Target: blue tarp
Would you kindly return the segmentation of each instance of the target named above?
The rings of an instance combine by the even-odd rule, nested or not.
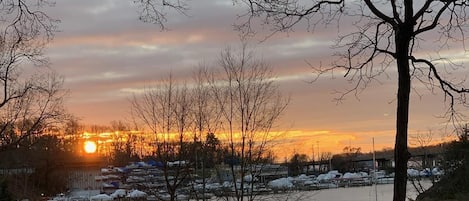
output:
[[[162,168],[163,167],[163,163],[159,161],[157,161],[151,160],[147,162],[147,164],[152,166]]]

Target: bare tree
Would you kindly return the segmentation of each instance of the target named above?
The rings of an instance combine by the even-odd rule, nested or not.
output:
[[[166,179],[168,193],[175,199],[176,190],[189,175],[186,168],[193,164],[197,167],[200,159],[204,162],[206,152],[220,150],[215,132],[227,133],[228,144],[231,156],[239,158],[241,163],[241,171],[236,171],[232,165],[231,170],[234,180],[239,177],[241,181],[238,185],[235,181],[236,197],[241,200],[246,199],[246,189],[250,188],[252,192],[254,186],[245,186],[245,176],[250,176],[261,172],[256,165],[268,152],[267,143],[273,135],[271,131],[287,105],[288,99],[283,98],[279,92],[278,86],[274,83],[275,79],[265,63],[255,59],[254,55],[246,50],[246,45],[238,55],[228,49],[220,54],[220,70],[212,73],[206,68],[202,68],[194,74],[194,82],[188,85],[174,81],[172,76],[154,86],[145,88],[142,94],[134,96],[131,101],[133,116],[142,122],[155,135],[156,143],[156,157],[163,162],[163,168]],[[170,160],[184,161],[186,165],[180,167],[167,165]],[[248,199],[253,200],[254,194],[250,193]],[[188,146],[192,136],[193,146]],[[169,176],[175,178],[170,181]],[[203,162],[200,167],[205,167]]]
[[[193,104],[193,108],[191,113],[194,124],[194,135],[195,141],[200,140],[204,138],[206,134],[211,133],[216,133],[220,123],[220,114],[219,109],[216,105],[216,101],[213,97],[213,91],[209,85],[210,69],[206,66],[201,65],[193,74],[193,81],[194,85],[191,91]]]
[[[324,169],[327,170],[332,170],[332,160],[333,156],[332,152],[321,152],[319,157],[320,157],[319,161],[327,162],[325,161],[329,162],[328,163]],[[322,165],[324,165],[323,163]],[[320,167],[319,169],[321,169]]]
[[[171,200],[176,200],[176,191],[182,183],[189,175],[189,165],[187,159],[187,151],[186,142],[189,135],[189,129],[191,126],[190,114],[191,102],[189,93],[186,85],[176,83],[171,74],[168,79],[163,81],[158,85],[151,87],[147,87],[141,96],[135,95],[131,101],[132,114],[135,118],[140,120],[155,136],[155,155],[163,164],[163,172],[166,184],[166,188]]]
[[[347,146],[343,148],[343,155],[346,161],[346,167],[347,171],[357,171],[357,169],[359,169],[354,162],[355,159],[360,155],[361,155],[361,147],[357,147]]]
[[[63,135],[65,151],[72,153],[76,153],[78,150],[75,148],[78,147],[79,139],[84,132],[84,125],[82,125],[76,117],[70,116],[70,117],[66,119],[61,128],[63,129]]]
[[[47,59],[43,55],[43,50],[46,44],[52,40],[55,30],[57,21],[46,15],[41,9],[45,6],[50,6],[49,2],[42,0],[34,4],[21,0],[1,0],[0,5],[0,108],[0,150],[4,150],[13,147],[21,145],[22,141],[30,139],[30,136],[38,133],[52,123],[54,119],[58,121],[58,116],[63,114],[62,100],[64,95],[62,88],[63,79],[49,69],[44,67],[31,76],[23,72],[23,67],[28,64],[39,65],[47,65]]]
[[[422,168],[429,168],[431,164],[428,164],[428,146],[431,145],[431,144],[433,140],[433,135],[432,130],[428,130],[428,131],[423,133],[419,131],[409,136],[410,141],[409,142],[410,145],[418,147],[423,153],[421,154],[423,154],[422,165],[421,163]]]
[[[304,170],[308,161],[308,158],[306,154],[302,154],[296,153],[289,159],[288,165],[289,171],[289,176],[297,176],[301,174],[304,174],[305,172]]]
[[[329,72],[333,70],[340,70],[344,72],[344,76],[355,82],[354,87],[343,94],[356,94],[392,67],[396,68],[398,82],[395,151],[396,170],[394,186],[394,201],[404,201],[406,196],[407,162],[410,156],[408,149],[408,129],[409,105],[412,80],[418,80],[431,90],[438,88],[442,90],[448,103],[448,117],[455,122],[459,121],[456,111],[456,104],[466,105],[466,94],[469,90],[465,87],[464,77],[452,77],[447,72],[452,70],[456,71],[463,64],[457,64],[450,58],[444,58],[439,55],[420,54],[426,49],[444,48],[454,45],[461,45],[465,48],[465,34],[468,17],[466,10],[468,3],[464,0],[431,0],[419,1],[401,0],[381,1],[315,0],[311,1],[291,0],[268,1],[258,0],[240,0],[249,7],[249,12],[245,15],[248,20],[241,28],[251,31],[251,21],[258,17],[266,24],[272,25],[273,33],[281,31],[289,31],[295,26],[304,21],[308,28],[313,28],[320,23],[341,25],[342,20],[347,20],[346,24],[354,26],[356,30],[339,37],[337,46],[346,50],[339,54],[339,60],[331,67],[318,69],[319,73]]]
[[[418,131],[414,134],[410,134],[409,139],[409,144],[412,146],[416,146],[418,150],[422,151],[420,152],[421,156],[420,161],[415,161],[416,163],[422,171],[429,171],[426,173],[428,173],[431,180],[432,184],[435,183],[435,178],[433,174],[432,173],[432,165],[433,164],[429,163],[431,158],[429,157],[428,150],[433,140],[433,135],[432,130],[427,130],[429,131],[421,133],[423,132]],[[415,178],[409,178],[411,184],[414,188],[418,194],[422,194],[427,188],[422,184],[421,179],[421,175],[420,175]]]
[[[44,76],[40,78],[36,78],[34,87],[20,98],[16,98],[9,101],[0,109],[0,151],[25,145],[26,146],[32,144],[34,137],[45,133],[49,133],[49,129],[62,123],[67,117],[65,110],[63,107],[63,100],[65,93],[62,88],[63,80],[55,75],[50,76]]]
[[[130,162],[139,160],[143,155],[143,147],[145,144],[143,140],[138,138],[143,138],[140,134],[140,136],[133,132],[130,128],[132,127],[128,124],[119,120],[120,121],[111,121],[112,142],[111,143],[111,153],[110,153],[112,164],[116,166],[124,166]]]
[[[239,54],[228,48],[221,53],[220,58],[220,64],[223,69],[215,73],[210,81],[214,91],[214,96],[221,111],[222,128],[222,132],[227,134],[228,144],[231,156],[239,160],[239,171],[235,169],[235,165],[231,163],[231,170],[234,183],[235,194],[237,200],[245,200],[243,199],[253,200],[255,195],[252,193],[246,194],[245,189],[250,189],[253,193],[253,183],[249,186],[245,186],[245,176],[249,176],[254,177],[256,173],[256,166],[260,160],[268,150],[267,143],[274,136],[271,132],[287,105],[288,100],[283,97],[274,81],[275,79],[267,64],[260,60],[256,59],[253,53],[247,50],[247,46],[244,44]],[[240,183],[235,182],[238,178]]]
[[[202,174],[202,199],[206,200],[206,171],[205,167],[209,165],[213,165],[214,158],[209,158],[210,156],[214,157],[214,152],[219,149],[214,145],[219,143],[217,138],[214,136],[220,124],[220,112],[212,95],[212,91],[208,85],[209,69],[206,65],[200,65],[193,74],[193,88],[191,89],[192,103],[191,117],[193,121],[193,148],[192,152],[195,156],[194,165],[196,172],[200,166]]]

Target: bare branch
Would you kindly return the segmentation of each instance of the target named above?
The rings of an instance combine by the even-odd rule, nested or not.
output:
[[[375,5],[376,4],[370,1],[372,0],[364,0],[364,1],[368,7],[371,11],[372,12],[379,18],[383,20],[387,23],[391,24],[392,26],[396,26],[397,24],[394,20],[394,19],[386,15],[378,9]],[[396,8],[395,3],[395,1],[392,1],[393,5],[393,12]],[[395,13],[395,17],[397,14],[398,13]],[[397,19],[399,19],[398,17]]]
[[[162,30],[166,29],[165,23],[168,21],[167,17],[167,13],[165,9],[168,8],[174,10],[179,13],[183,15],[187,15],[187,11],[189,10],[189,6],[185,2],[185,0],[133,0],[135,4],[139,5],[140,13],[140,18],[143,22],[152,23],[158,25]]]
[[[450,42],[456,42],[466,50],[465,43],[466,39],[467,24],[469,17],[466,12],[468,4],[466,0],[437,0],[415,1],[408,0],[400,1],[373,1],[369,0],[359,1],[340,1],[339,5],[326,1],[302,1],[294,0],[276,1],[248,0],[248,8],[250,12],[248,23],[254,18],[261,18],[265,25],[270,25],[274,33],[280,31],[289,31],[296,25],[300,25],[300,21],[305,21],[307,27],[311,26],[311,21],[314,21],[313,26],[320,22],[327,25],[338,16],[346,16],[355,21],[343,26],[352,27],[357,31],[349,31],[343,36],[339,36],[337,44],[334,48],[338,48],[341,52],[334,54],[339,58],[328,67],[313,68],[318,76],[328,72],[340,71],[353,85],[350,90],[346,90],[339,95],[338,101],[342,100],[346,95],[351,94],[356,96],[370,83],[378,80],[379,76],[385,74],[385,70],[389,67],[396,67],[398,84],[395,155],[396,165],[396,179],[394,185],[394,201],[405,201],[407,176],[406,171],[409,154],[407,144],[410,97],[412,79],[422,80],[424,84],[430,84],[429,89],[436,85],[444,92],[445,98],[449,98],[450,102],[448,113],[451,121],[459,117],[455,112],[455,103],[467,106],[466,95],[469,91],[464,85],[464,80],[459,82],[444,78],[437,69],[437,63],[426,59],[417,59],[414,55],[428,54],[424,49],[420,49],[419,42],[425,42],[426,37],[434,41],[435,35],[430,35],[430,31],[438,35],[439,43],[431,44],[425,48],[433,48],[438,45],[449,47]],[[427,81],[423,81],[422,75],[429,70]],[[415,5],[420,7],[414,9]],[[440,32],[436,29],[440,27]]]
[[[458,94],[460,95],[459,99],[464,105],[466,102],[466,98],[464,94],[469,93],[469,89],[464,87],[459,87],[455,84],[449,81],[442,78],[439,72],[436,67],[432,62],[425,59],[418,59],[414,57],[411,57],[412,62],[417,63],[422,63],[426,65],[430,69],[429,72],[432,76],[428,78],[430,78],[434,77],[437,81],[439,84],[441,89],[445,94],[445,95],[449,97],[450,104],[449,111],[454,112],[455,100],[455,95]]]
[[[414,36],[416,36],[420,34],[428,31],[433,29],[440,23],[440,19],[443,13],[448,10],[448,7],[453,3],[451,2],[446,2],[442,8],[440,8],[433,20],[431,24],[425,27],[423,27],[419,29],[414,32]],[[414,20],[416,20],[423,17],[424,11],[421,11],[415,15]],[[431,1],[427,1],[428,4],[431,4]],[[422,9],[424,9],[423,7]]]
[[[2,125],[0,131],[0,150],[4,150],[11,147],[22,146],[23,141],[41,133],[46,127],[60,122],[65,112],[62,101],[65,93],[62,89],[63,80],[56,75],[55,72],[51,72],[46,68],[36,74],[32,77],[26,77],[22,74],[21,65],[26,62],[39,66],[39,65],[46,66],[49,60],[42,54],[46,44],[52,40],[57,27],[58,20],[52,18],[42,11],[43,6],[51,6],[54,4],[44,0],[39,0],[35,4],[24,0],[4,0],[0,2],[0,25],[1,29],[0,34],[0,83],[1,87],[0,110],[0,124]],[[12,127],[16,130],[11,131]]]

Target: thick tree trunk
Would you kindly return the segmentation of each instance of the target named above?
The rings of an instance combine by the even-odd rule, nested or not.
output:
[[[398,72],[397,116],[396,121],[396,126],[395,149],[394,153],[395,161],[395,175],[394,188],[393,201],[405,201],[406,197],[407,175],[407,163],[410,156],[407,143],[408,141],[408,126],[409,106],[411,82],[409,68],[410,70],[408,57],[409,53],[409,46],[411,39],[412,29],[412,25],[404,24],[396,30],[396,36],[395,40],[396,44],[396,56]]]

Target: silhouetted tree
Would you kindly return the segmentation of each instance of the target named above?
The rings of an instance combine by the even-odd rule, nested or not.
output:
[[[418,131],[414,134],[412,134],[409,136],[410,140],[410,142],[409,142],[411,146],[417,146],[423,153],[422,163],[421,165],[423,169],[427,168],[431,168],[431,164],[428,164],[428,149],[427,151],[428,146],[432,143],[433,139],[433,134],[431,130],[428,130],[428,132],[422,133]]]
[[[10,149],[0,152],[0,170],[12,172],[0,175],[0,181],[3,181],[8,186],[7,191],[14,199],[23,199],[38,200],[40,193],[51,196],[66,190],[67,178],[67,171],[64,167],[65,164],[75,159],[74,154],[67,149],[63,140],[56,135],[43,134],[27,145],[14,149]]]
[[[347,172],[348,170],[348,162],[346,156],[343,154],[336,154],[332,156],[331,162],[332,168],[341,172]]]
[[[112,136],[112,140],[113,139],[111,144],[112,148],[111,159],[113,165],[119,166],[123,166],[131,162],[141,160],[137,153],[138,149],[137,145],[144,146],[145,142],[138,142],[138,138],[137,134],[132,132],[129,125],[121,121],[111,121]]]
[[[343,148],[343,154],[345,158],[347,164],[346,167],[347,171],[357,171],[357,169],[359,169],[354,162],[354,161],[361,153],[361,147],[357,147],[347,146]]]
[[[21,145],[22,141],[29,140],[30,136],[37,134],[38,131],[57,121],[62,118],[64,113],[62,105],[62,100],[64,92],[62,89],[62,78],[47,68],[48,60],[43,54],[44,49],[46,44],[52,40],[56,27],[57,21],[49,17],[43,10],[50,3],[41,0],[34,3],[21,0],[4,0],[0,2],[0,14],[2,18],[0,22],[0,122],[0,151],[13,148]],[[30,75],[24,74],[22,69],[27,63],[43,67],[38,70],[36,74]],[[16,129],[14,134],[10,133],[12,126]]]
[[[76,148],[79,146],[79,140],[84,132],[84,125],[82,125],[76,117],[70,116],[69,118],[65,120],[65,121],[61,127],[62,129],[64,147],[65,147],[66,151],[76,153],[80,150]]]
[[[204,165],[209,168],[214,168],[216,164],[220,164],[222,162],[223,158],[223,153],[222,144],[220,140],[212,133],[207,133],[206,137],[203,150],[204,150],[205,156],[206,161],[205,159]]]
[[[240,183],[234,182],[235,197],[238,201],[246,199],[253,200],[255,195],[253,192],[254,187],[252,183],[246,186],[245,176],[256,176],[260,163],[269,149],[268,142],[276,136],[271,132],[288,104],[288,98],[283,97],[277,85],[272,78],[274,77],[268,65],[264,62],[256,58],[253,52],[248,51],[246,43],[242,47],[238,53],[229,48],[221,52],[219,63],[222,69],[215,72],[210,79],[210,84],[214,90],[213,94],[221,113],[220,121],[224,122],[221,126],[221,132],[226,134],[230,157],[239,159],[239,170],[235,169],[235,165],[231,165],[231,173],[234,180],[239,179]],[[249,194],[245,192],[246,187],[250,189]]]
[[[469,195],[469,180],[467,179],[469,176],[469,142],[467,138],[468,131],[466,126],[457,130],[459,139],[445,145],[445,150],[443,163],[442,167],[445,173],[438,182],[434,183],[429,189],[424,192],[422,192],[418,195],[416,200],[422,201],[451,200],[462,201],[466,200]]]
[[[163,172],[167,190],[171,200],[176,200],[176,191],[185,179],[189,177],[189,171],[190,165],[188,159],[189,148],[187,143],[189,134],[192,127],[189,110],[191,103],[189,91],[186,85],[176,82],[170,74],[168,79],[163,81],[158,85],[147,87],[143,93],[139,95],[135,95],[131,101],[132,116],[139,120],[152,132],[155,146],[155,157],[163,163]],[[169,165],[176,160],[178,163],[174,165]]]
[[[265,25],[271,25],[273,33],[281,31],[290,31],[301,22],[305,22],[307,28],[315,28],[320,22],[328,25],[335,24],[342,26],[350,25],[356,28],[356,32],[349,30],[345,35],[339,36],[337,47],[346,50],[336,55],[340,58],[330,67],[316,69],[319,74],[336,70],[340,71],[356,84],[351,89],[343,93],[339,100],[344,96],[351,93],[355,95],[375,80],[386,73],[392,66],[397,74],[398,83],[395,146],[395,177],[393,201],[402,201],[406,200],[407,162],[410,156],[407,145],[408,139],[409,106],[412,80],[418,80],[429,89],[440,88],[448,101],[448,116],[451,120],[456,122],[460,120],[456,112],[456,104],[467,104],[465,94],[469,91],[464,85],[464,78],[458,77],[459,72],[452,75],[446,73],[451,69],[457,71],[463,64],[455,64],[455,60],[438,55],[431,55],[422,52],[428,49],[434,50],[435,44],[445,48],[454,45],[461,45],[465,48],[465,36],[469,16],[466,12],[468,3],[464,0],[429,0],[421,1],[401,0],[379,1],[365,0],[361,1],[337,0],[315,0],[309,1],[293,0],[266,1],[262,0],[243,0],[235,2],[243,2],[250,10],[244,15],[247,19],[245,24],[241,24],[240,28],[248,33],[252,32],[251,22],[256,18],[261,18]]]
[[[288,164],[289,171],[289,175],[292,176],[297,176],[305,172],[303,170],[305,167],[305,163],[308,162],[308,156],[305,154],[299,154],[297,153],[293,155]]]

